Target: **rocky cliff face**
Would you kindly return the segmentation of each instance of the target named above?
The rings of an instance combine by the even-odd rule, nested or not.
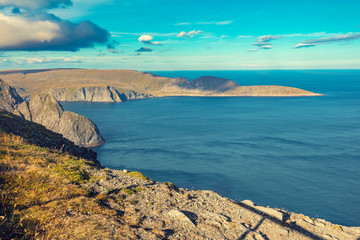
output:
[[[59,101],[72,101],[95,102],[121,102],[129,100],[138,99],[148,98],[152,97],[152,95],[139,93],[133,90],[125,89],[120,89],[118,90],[113,87],[108,86],[106,87],[91,87],[71,88],[51,89],[48,93],[53,96]]]
[[[0,104],[1,108],[10,112],[16,111],[15,110],[17,105],[23,102],[23,100],[17,93],[15,89],[11,87],[6,83],[0,79]]]
[[[29,102],[24,101],[17,94],[15,90],[6,83],[0,80],[1,88],[0,95],[1,97],[0,108],[16,114],[27,120],[38,123],[44,126],[48,129],[61,134],[66,138],[78,145],[89,147],[100,145],[104,142],[96,125],[89,119],[83,116],[71,112],[65,111],[63,109],[59,102],[52,96],[46,95],[34,95]]]
[[[68,111],[64,111],[62,107],[59,103],[53,96],[45,95],[36,95],[28,102],[23,102],[17,109],[18,113],[26,119],[40,124],[53,131],[62,134],[66,138],[72,141],[77,145],[90,147],[99,145],[105,142],[104,141],[96,125],[89,119],[83,116]]]

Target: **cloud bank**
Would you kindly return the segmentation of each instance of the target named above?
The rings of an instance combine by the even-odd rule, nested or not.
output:
[[[176,36],[179,38],[192,38],[196,35],[202,33],[203,33],[203,31],[197,30],[192,30],[194,31],[184,32],[186,31],[182,31]]]
[[[358,34],[349,34],[341,35],[333,37],[328,37],[315,39],[304,41],[294,46],[294,48],[301,48],[310,47],[314,47],[320,44],[326,44],[336,42],[350,41],[358,39],[360,39],[360,33],[356,33]]]
[[[48,14],[45,10],[35,11],[41,9],[46,9],[69,6],[73,3],[69,0],[33,0],[29,1],[19,0],[0,0],[0,7],[8,7],[21,8],[21,11],[13,11],[13,15],[6,15],[0,12],[0,51],[77,51],[81,48],[85,48],[92,47],[96,44],[105,44],[108,40],[110,36],[108,31],[98,26],[90,21],[83,21],[76,23],[61,19],[52,14]]]

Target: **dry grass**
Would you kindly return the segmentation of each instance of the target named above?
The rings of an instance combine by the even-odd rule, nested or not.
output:
[[[90,191],[82,187],[81,184],[91,180],[91,176],[88,171],[90,167],[88,160],[78,159],[60,152],[27,144],[21,137],[0,132],[0,236],[4,239],[50,239],[54,238],[61,239],[68,239],[111,238],[111,232],[106,229],[107,224],[119,225],[117,221],[117,212],[104,204],[108,199],[103,195],[92,196]]]

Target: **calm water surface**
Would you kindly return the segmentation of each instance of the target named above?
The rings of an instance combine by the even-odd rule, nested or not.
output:
[[[338,224],[360,226],[360,70],[322,70],[310,71],[197,71],[153,72],[162,76],[195,78],[205,75],[210,75],[232,79],[242,85],[256,85],[261,84],[293,86],[325,94],[323,97],[268,98],[256,97],[228,97],[222,98],[200,97],[170,97],[133,101],[119,104],[109,103],[63,103],[64,108],[89,117],[97,124],[107,143],[95,149],[98,153],[98,158],[103,165],[112,168],[138,170],[157,181],[170,181],[181,187],[199,189],[210,189],[236,200],[250,199],[258,204],[282,208],[315,217],[320,217]]]

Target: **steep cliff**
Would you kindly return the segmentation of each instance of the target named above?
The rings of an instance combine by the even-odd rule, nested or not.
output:
[[[17,105],[23,102],[23,100],[17,93],[15,89],[11,87],[6,83],[0,79],[0,105],[2,109],[12,112],[15,111]]]
[[[6,83],[4,81],[0,80],[1,89],[0,94],[1,99],[0,108],[21,116],[22,117],[27,120],[38,123],[44,126],[48,129],[61,134],[66,138],[78,145],[88,147],[100,145],[104,142],[96,125],[89,119],[83,116],[71,112],[65,111],[63,109],[59,102],[52,96],[46,95],[34,95],[29,102],[23,100],[16,92],[16,90],[11,87]]]
[[[138,99],[149,98],[153,96],[147,94],[139,93],[133,90],[125,89],[116,89],[113,87],[107,86],[105,87],[91,87],[71,88],[51,89],[47,92],[53,96],[59,101],[72,101],[95,102],[121,102],[129,100]]]
[[[66,138],[72,141],[77,145],[90,147],[100,145],[104,142],[97,127],[90,119],[72,112],[64,111],[62,107],[59,103],[53,96],[45,95],[34,95],[29,102],[23,102],[17,109],[18,113],[26,119],[40,124],[53,131],[62,134]]]

